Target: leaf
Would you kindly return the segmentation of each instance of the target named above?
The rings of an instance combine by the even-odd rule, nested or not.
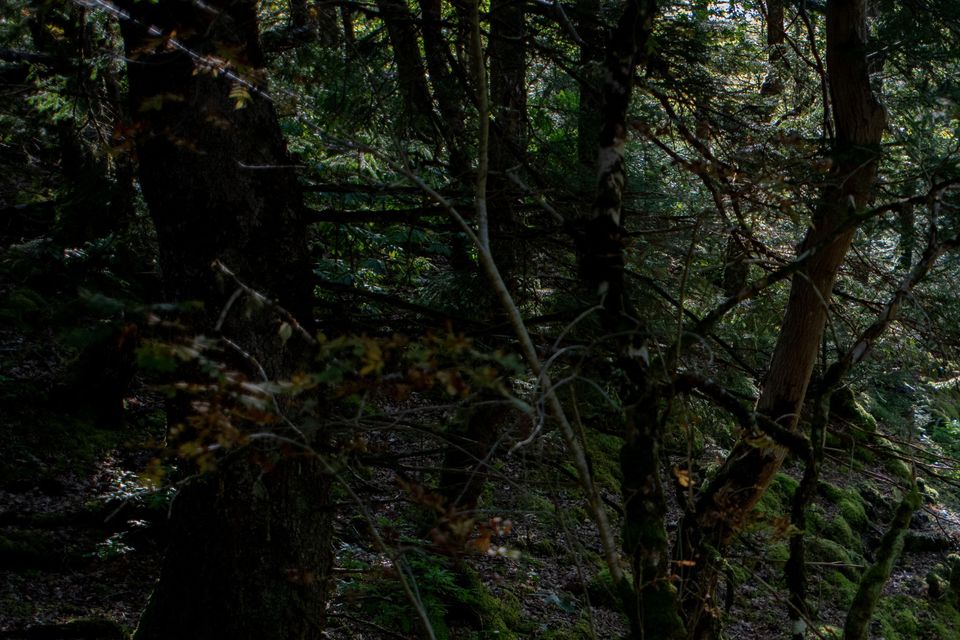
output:
[[[244,85],[237,83],[232,86],[230,91],[229,96],[234,102],[234,108],[237,110],[245,108],[252,98],[250,92]]]
[[[287,322],[283,322],[280,326],[278,332],[280,338],[283,344],[286,344],[292,335],[293,330],[291,325]]]

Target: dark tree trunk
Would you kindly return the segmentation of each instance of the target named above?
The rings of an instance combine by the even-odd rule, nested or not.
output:
[[[778,96],[784,91],[783,66],[785,51],[784,6],[783,0],[767,0],[767,29],[768,63],[767,73],[761,88],[761,96]]]
[[[271,101],[241,83],[258,80],[263,61],[258,43],[255,2],[227,2],[219,20],[195,5],[168,0],[160,3],[130,3],[130,9],[144,24],[157,26],[166,32],[176,26],[179,42],[200,56],[216,56],[228,49],[236,51],[230,65],[244,81],[215,75],[185,53],[151,39],[140,27],[129,22],[122,24],[127,53],[131,112],[140,116],[136,143],[141,188],[157,230],[166,298],[174,300],[198,300],[204,302],[208,318],[216,318],[231,292],[224,290],[211,271],[212,260],[220,259],[248,284],[272,293],[298,317],[308,317],[311,299],[300,192]],[[240,89],[252,98],[238,110],[229,92]],[[257,355],[275,352],[272,345],[257,337]]]
[[[660,444],[662,437],[659,398],[645,359],[637,356],[645,336],[636,326],[631,305],[624,288],[623,274],[625,239],[622,215],[626,175],[624,155],[627,132],[627,113],[632,93],[634,69],[645,61],[657,7],[656,0],[632,0],[627,3],[607,46],[604,66],[597,160],[597,189],[592,214],[585,224],[580,246],[581,271],[585,282],[594,288],[604,307],[604,323],[610,332],[634,335],[618,341],[616,357],[629,379],[622,392],[627,411],[625,442],[621,450],[622,491],[624,500],[623,549],[630,560],[633,573],[633,585],[618,585],[631,626],[631,638],[682,638],[683,628],[676,607],[676,592],[670,581],[671,573],[668,540],[665,526],[666,502],[660,478]]]
[[[387,29],[397,70],[398,87],[403,99],[407,123],[425,134],[433,116],[433,102],[429,92],[425,70],[419,47],[419,36],[416,30],[413,17],[405,0],[377,0],[377,6]]]
[[[489,176],[487,186],[491,252],[510,293],[516,298],[517,293],[521,250],[517,237],[518,222],[515,207],[519,191],[507,173],[523,161],[526,147],[526,54],[523,4],[514,0],[494,0],[490,16],[490,35],[488,51],[490,62],[490,107],[493,118],[489,142]],[[458,511],[470,513],[475,509],[488,474],[487,469],[503,423],[510,414],[510,409],[496,393],[482,394],[477,406],[469,407],[461,427],[450,435],[452,443],[444,455],[444,470],[439,481],[439,490]],[[488,309],[499,310],[500,304],[491,293],[486,305]],[[504,318],[495,310],[489,319],[493,321]],[[445,68],[434,60],[430,68]],[[434,54],[442,52],[438,46]]]
[[[800,255],[811,252],[802,276],[794,278],[784,319],[757,409],[759,413],[791,432],[797,428],[800,409],[812,374],[824,328],[833,284],[854,234],[854,229],[839,230],[850,215],[867,204],[876,174],[881,139],[885,126],[885,112],[872,92],[865,53],[866,41],[865,4],[863,0],[831,0],[827,5],[827,51],[828,71],[837,137],[834,144],[835,167],[813,218],[812,226],[800,248]],[[762,445],[763,434],[753,434],[738,443],[697,503],[696,512],[684,519],[679,555],[694,565],[686,572],[683,588],[684,610],[692,638],[715,638],[719,628],[715,592],[720,570],[716,551],[722,551],[764,492],[788,452],[780,445]]]
[[[175,500],[171,516],[173,540],[165,558],[160,580],[143,614],[134,637],[138,640],[167,640],[174,638],[203,640],[254,639],[295,640],[321,638],[324,619],[326,582],[330,567],[328,514],[323,509],[327,485],[316,459],[286,460],[271,469],[250,462],[251,449],[244,449],[220,463],[216,472],[199,476],[183,487]]]
[[[515,204],[519,195],[517,187],[507,174],[523,162],[526,148],[526,52],[523,3],[518,0],[493,0],[490,16],[490,40],[488,52],[490,60],[490,100],[493,119],[490,135],[489,150],[488,209],[492,255],[509,290],[516,298],[518,289],[521,248],[518,237],[518,222]]]
[[[442,120],[441,134],[447,149],[449,170],[452,180],[458,184],[467,184],[470,172],[470,160],[468,150],[464,104],[470,102],[464,98],[467,90],[462,75],[458,76],[451,67],[450,62],[452,58],[450,47],[444,35],[440,0],[419,0],[423,22],[423,41],[426,63],[430,78],[430,83]]]
[[[601,3],[597,0],[577,0],[575,7],[577,32],[581,39],[579,50],[580,76],[578,84],[579,100],[577,118],[578,127],[577,144],[577,155],[580,173],[580,189],[587,198],[592,197],[596,184],[597,152],[597,141],[600,134],[602,105],[601,101],[604,63],[604,35],[600,19]]]
[[[165,297],[173,301],[201,300],[205,308],[189,328],[209,335],[232,290],[215,277],[210,264],[218,258],[248,284],[277,299],[300,318],[310,318],[311,295],[300,192],[271,101],[246,83],[262,84],[255,1],[196,3],[163,0],[157,3],[129,2],[123,4],[135,20],[122,23],[128,66],[131,111],[142,119],[136,123],[140,184],[157,231]],[[175,499],[171,540],[159,583],[139,624],[137,639],[198,638],[264,639],[319,638],[325,606],[325,579],[329,569],[330,520],[323,510],[328,482],[314,458],[286,459],[266,444],[244,446],[230,452],[212,472],[186,485]],[[269,377],[290,374],[294,356],[284,352],[273,310],[262,309],[249,316],[235,310],[222,326],[222,333],[259,361]],[[228,73],[214,73],[206,65],[229,50]],[[173,46],[157,39],[156,30],[166,35],[175,29],[177,41]],[[237,94],[248,91],[245,107],[235,108]],[[175,412],[169,419],[182,420],[187,416]]]

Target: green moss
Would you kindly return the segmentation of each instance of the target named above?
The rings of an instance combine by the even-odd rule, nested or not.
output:
[[[781,496],[782,500],[787,501],[792,498],[799,484],[799,482],[791,476],[784,473],[777,473],[772,480],[769,490]]]
[[[913,483],[913,473],[909,465],[897,456],[902,455],[899,449],[893,442],[888,439],[880,436],[877,440],[878,449],[882,452],[884,460],[884,468],[894,476],[909,483]]]
[[[778,517],[789,512],[793,495],[799,484],[795,479],[784,473],[777,473],[774,477],[755,508],[756,514],[768,517]]]
[[[852,527],[856,529],[860,529],[866,526],[869,521],[866,511],[865,505],[859,494],[854,491],[850,491],[838,504],[840,512],[844,520]]]
[[[820,481],[817,488],[819,493],[832,503],[837,504],[844,496],[844,490],[828,482]]]
[[[586,437],[587,450],[592,463],[593,477],[595,483],[613,493],[619,493],[621,489],[622,474],[620,467],[620,450],[623,444],[623,439],[619,437],[600,433],[592,430],[586,430]]]
[[[818,562],[831,563],[838,565],[837,569],[851,580],[857,577],[863,565],[864,560],[861,555],[832,540],[823,537],[811,536],[807,538],[807,552],[809,560]]]
[[[852,580],[840,571],[832,571],[827,576],[826,583],[827,587],[826,599],[836,603],[836,604],[845,610],[852,602],[857,591],[858,585],[857,580]]]
[[[855,438],[860,439],[865,435],[863,432],[874,433],[877,428],[877,421],[871,413],[865,408],[851,388],[845,387],[833,393],[831,399],[831,412],[832,416],[848,421],[854,425],[860,433],[853,433]]]
[[[910,481],[912,478],[912,471],[909,465],[905,462],[897,458],[888,458],[884,465],[885,469],[901,480],[906,481]]]
[[[771,544],[768,549],[767,556],[770,561],[779,563],[783,562],[784,563],[789,559],[790,553],[788,545],[784,543],[778,543],[774,544]]]
[[[842,517],[852,529],[859,530],[866,526],[869,521],[866,509],[866,504],[859,492],[854,489],[844,489],[822,481],[818,486],[818,491],[829,501],[837,506]]]
[[[827,518],[822,508],[818,505],[814,504],[808,510],[806,517],[806,525],[805,529],[807,534],[817,534],[823,531],[827,523]]]
[[[886,640],[904,640],[918,637],[920,629],[920,624],[917,617],[924,606],[924,602],[903,596],[899,596],[892,598],[882,598],[876,613],[876,622],[881,630],[881,636]]]
[[[515,638],[517,633],[530,633],[533,629],[533,623],[524,618],[520,600],[514,593],[506,589],[501,589],[499,597],[494,597],[474,574],[473,588],[476,595],[476,612],[480,620],[479,638]]]
[[[929,610],[930,616],[926,621],[934,632],[933,634],[926,637],[945,638],[955,638],[960,627],[960,612],[949,603],[944,601],[931,603]]]
[[[587,592],[592,606],[599,606],[614,610],[618,610],[621,604],[617,588],[611,575],[608,569],[604,567],[597,573],[587,586]]]
[[[846,518],[839,516],[827,522],[822,531],[822,535],[826,538],[848,549],[854,550],[858,552],[862,552],[862,542],[859,535],[855,534]]]

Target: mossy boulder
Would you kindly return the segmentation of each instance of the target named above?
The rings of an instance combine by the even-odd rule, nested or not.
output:
[[[859,400],[853,390],[849,387],[844,387],[834,392],[831,397],[831,416],[847,421],[853,427],[851,435],[857,440],[863,440],[870,434],[876,433],[877,427],[877,421]]]
[[[858,553],[849,549],[843,545],[827,538],[813,536],[808,538],[807,543],[808,556],[810,560],[837,565],[837,571],[842,573],[848,580],[855,582],[864,563],[864,558]]]
[[[840,514],[853,530],[861,530],[867,526],[869,522],[866,502],[856,489],[839,487],[822,481],[818,486],[818,492],[837,507]]]
[[[859,586],[856,577],[851,578],[844,572],[838,570],[828,573],[826,581],[827,590],[825,597],[844,609],[851,604]]]
[[[859,534],[855,533],[853,529],[846,518],[842,516],[838,516],[826,522],[821,534],[826,538],[848,549],[858,552],[862,552],[862,541]]]
[[[755,514],[761,520],[772,517],[778,517],[788,514],[790,510],[792,498],[799,484],[792,476],[782,472],[776,474],[755,508]]]

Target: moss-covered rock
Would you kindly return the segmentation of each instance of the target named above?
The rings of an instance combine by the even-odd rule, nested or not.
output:
[[[587,586],[587,594],[592,606],[607,608],[613,610],[619,610],[621,606],[620,598],[617,587],[608,569],[602,568],[594,577]]]
[[[856,579],[852,579],[844,572],[837,570],[829,573],[826,578],[827,591],[825,596],[840,607],[846,609],[852,602],[857,590],[858,585]]]
[[[863,556],[836,542],[822,537],[812,536],[807,538],[807,548],[808,558],[812,561],[834,564],[839,572],[851,580],[855,580],[859,574],[864,562]]]
[[[841,515],[828,521],[822,531],[824,537],[846,548],[862,554],[862,542],[859,534],[855,533],[846,518]]]
[[[844,520],[854,529],[861,529],[867,526],[869,521],[862,498],[855,492],[847,492],[847,494],[837,505]]]
[[[782,472],[776,474],[755,508],[755,515],[760,516],[761,521],[764,518],[779,517],[789,513],[793,495],[800,483],[791,476]]]

